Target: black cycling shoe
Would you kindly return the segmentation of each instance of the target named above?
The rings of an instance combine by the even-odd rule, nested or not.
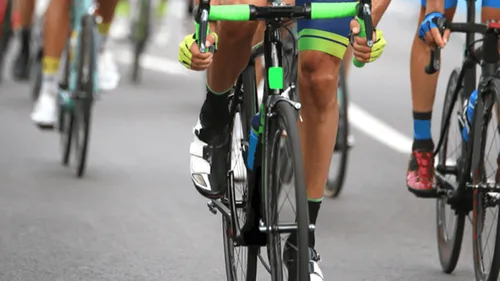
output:
[[[228,109],[224,110],[216,110],[214,106],[209,105],[209,102],[205,101],[201,111],[199,120],[194,130],[194,139],[190,146],[191,162],[191,178],[198,192],[203,196],[211,199],[220,198],[225,194],[227,187],[227,166],[228,154],[231,144],[229,140],[228,122],[229,116]]]

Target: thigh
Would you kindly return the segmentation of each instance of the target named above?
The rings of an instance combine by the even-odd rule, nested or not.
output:
[[[350,30],[349,25],[352,17],[348,18],[321,20],[299,20],[297,23],[297,29],[299,37],[298,42],[299,51],[306,51],[311,50],[323,52],[338,58],[342,59],[345,53],[349,43],[348,37]],[[355,2],[358,0],[296,0],[296,5],[303,5],[304,3],[345,2]]]

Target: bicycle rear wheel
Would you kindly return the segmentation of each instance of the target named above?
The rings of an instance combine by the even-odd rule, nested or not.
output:
[[[135,83],[139,83],[141,78],[141,68],[140,63],[141,57],[145,49],[149,35],[150,29],[151,7],[151,0],[140,0],[139,12],[136,15],[138,16],[133,20],[132,29],[132,36],[134,52],[134,56],[132,73],[131,80]]]
[[[89,139],[91,124],[91,111],[93,103],[94,88],[95,62],[96,56],[95,52],[94,31],[95,22],[93,16],[88,15],[83,17],[82,22],[82,30],[80,35],[79,62],[77,73],[77,78],[78,84],[74,101],[74,118],[73,141],[75,142],[76,170],[77,177],[82,177],[84,173],[86,165],[88,152]]]
[[[308,239],[309,225],[305,181],[297,122],[298,115],[296,110],[288,101],[278,101],[273,110],[274,115],[268,120],[269,124],[267,129],[269,141],[265,145],[265,153],[266,161],[264,167],[265,184],[263,204],[264,208],[264,221],[267,234],[269,263],[271,270],[271,280],[275,281],[292,280],[309,280],[309,260]],[[284,243],[288,258],[298,263],[290,265],[289,271],[285,271],[284,264],[281,253],[281,233],[279,229],[286,226],[296,226],[296,231],[292,231],[297,240],[290,243]],[[280,183],[281,153],[288,149],[289,154],[288,161],[292,162],[293,178],[290,185]],[[290,195],[294,197],[282,200],[288,202],[294,202],[295,206],[290,213],[279,213],[283,206],[280,201],[280,195]],[[286,132],[286,147],[282,147],[283,132]],[[292,189],[289,193],[283,192],[287,186]]]
[[[234,117],[231,123],[233,128],[231,135],[232,144],[228,156],[228,170],[230,174],[228,188],[224,201],[231,212],[231,217],[222,216],[223,224],[223,233],[226,273],[227,281],[255,281],[257,272],[257,259],[260,247],[242,245],[242,239],[238,239],[240,236],[242,227],[246,224],[247,212],[251,211],[248,207],[250,197],[246,165],[246,158],[245,154],[248,150],[248,138],[251,119],[256,114],[256,103],[255,72],[253,67],[249,66],[244,71],[240,77],[231,100],[231,111]],[[243,82],[242,90],[240,93],[240,87]]]
[[[339,78],[337,94],[339,107],[339,117],[336,143],[332,158],[330,171],[329,173],[325,190],[325,196],[333,198],[338,197],[342,189],[345,178],[347,167],[349,147],[348,139],[349,135],[348,110],[348,89],[345,74],[343,63],[341,63],[339,74]]]
[[[490,175],[487,170],[491,165],[488,161],[489,152],[496,144],[486,145],[487,136],[491,134],[494,138],[499,138],[498,122],[492,122],[496,124],[490,130],[488,127],[489,123],[496,118],[492,111],[494,102],[496,97],[490,93],[483,95],[484,99],[479,97],[475,106],[470,137],[472,144],[472,151],[470,155],[471,165],[472,184],[480,186],[473,189],[473,252],[476,280],[481,281],[495,281],[499,278],[500,260],[500,224],[498,215],[500,211],[499,202],[500,193],[496,192],[489,192],[481,187],[487,184],[498,182],[499,173],[498,169],[500,154],[500,150],[497,155],[493,155],[496,161],[497,170],[493,172],[494,179],[491,181],[487,180]],[[493,214],[496,221],[489,227],[487,227],[487,213]],[[489,250],[483,248],[483,242],[493,241],[493,247]],[[485,261],[488,254],[492,254],[489,268]],[[488,212],[488,209],[497,209],[492,211]],[[496,232],[493,236],[492,230]],[[495,143],[499,143],[497,139]]]
[[[462,136],[458,124],[451,122],[453,120],[458,120],[457,115],[461,115],[464,98],[462,89],[458,96],[454,101],[454,91],[458,86],[458,81],[460,69],[455,69],[451,74],[448,83],[442,112],[441,127],[441,131],[449,124],[444,134],[444,141],[439,151],[439,166],[454,167],[457,172],[457,175],[452,175],[447,180],[455,182],[457,187],[460,186],[460,179],[458,165],[463,149],[462,142]],[[446,206],[450,206],[448,203],[448,196],[437,198],[436,207],[436,216],[437,232],[438,250],[440,262],[442,269],[445,273],[449,273],[453,272],[457,264],[460,254],[464,230],[465,219],[466,213],[457,207],[446,209]],[[452,110],[451,120],[446,120],[447,115]],[[453,140],[448,138],[454,138],[455,142],[458,142],[457,147],[451,146],[454,144]],[[459,132],[450,133],[450,129],[455,129]],[[458,155],[452,155],[458,152]],[[447,218],[453,220],[448,221]]]

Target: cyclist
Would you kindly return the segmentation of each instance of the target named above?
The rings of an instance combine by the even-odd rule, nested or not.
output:
[[[335,142],[336,129],[338,124],[337,84],[340,64],[349,43],[348,37],[351,29],[353,34],[359,33],[359,23],[350,19],[339,19],[335,20],[298,20],[299,41],[298,85],[302,105],[301,114],[303,122],[299,122],[304,159],[310,222],[315,225],[324,192],[333,149]],[[227,142],[229,116],[227,98],[230,90],[239,74],[247,64],[251,50],[254,32],[257,26],[256,22],[226,22],[212,22],[206,44],[217,46],[218,50],[215,54],[207,53],[201,54],[192,34],[185,37],[179,46],[179,61],[189,69],[200,71],[207,69],[207,94],[199,115],[199,119],[194,129],[194,140],[190,146],[191,162],[191,178],[199,193],[208,198],[220,198],[226,191],[225,156],[221,145]],[[377,29],[374,33],[375,41],[373,48],[366,47],[366,40],[355,36],[351,40],[356,58],[363,62],[372,62],[380,56],[385,46],[386,42],[381,31]],[[310,235],[311,280],[323,280],[322,274],[317,263],[319,259],[314,249],[316,236]],[[373,20],[375,27],[391,0],[373,0]],[[267,0],[213,0],[213,4],[243,4],[266,5]],[[290,261],[289,249],[297,244],[295,234],[291,234],[288,238],[284,252],[286,266],[293,266],[293,256]],[[311,0],[300,0],[295,3],[300,6]],[[341,2],[338,0],[332,0],[328,2]]]
[[[450,32],[446,30],[442,38],[439,33],[435,23],[438,18],[446,17],[450,22],[453,18],[457,4],[457,0],[422,0],[419,21],[421,23],[415,35],[412,48],[410,69],[413,109],[414,139],[406,177],[407,188],[418,197],[430,197],[435,192],[434,181],[434,160],[433,153],[434,145],[431,134],[431,120],[436,88],[437,86],[438,74],[429,75],[424,72],[424,68],[429,61],[430,51],[428,46],[432,47],[436,46],[444,47],[449,37]],[[500,1],[496,0],[482,0],[482,14],[481,19],[483,22],[494,19],[500,20]]]
[[[57,75],[61,56],[65,48],[67,37],[70,31],[70,10],[73,0],[51,0],[47,10],[45,18],[44,37],[43,78],[40,95],[35,105],[34,110],[31,115],[32,120],[41,128],[52,128],[56,122],[57,118],[57,100],[58,84]],[[111,54],[107,53],[104,48],[108,36],[116,5],[118,0],[100,0],[98,12],[102,18],[102,22],[98,24],[99,41],[98,76],[100,90],[110,90],[116,88],[119,78],[118,70],[112,59]]]

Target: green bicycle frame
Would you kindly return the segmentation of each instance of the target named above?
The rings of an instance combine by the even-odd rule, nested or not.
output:
[[[71,17],[71,30],[76,33],[76,39],[77,41],[75,47],[74,52],[72,56],[73,58],[70,65],[70,79],[69,88],[72,93],[77,90],[78,83],[77,78],[77,72],[79,65],[79,59],[78,61],[81,43],[80,41],[82,29],[82,21],[83,17],[87,14],[94,14],[97,8],[97,3],[95,3],[95,0],[72,0]],[[97,54],[97,35],[96,30],[97,29],[93,28],[94,44],[93,48],[94,48],[93,56],[94,64],[92,65],[96,66],[96,58],[95,54]],[[93,83],[94,87],[93,92],[97,93],[99,88],[98,85],[98,81],[96,73],[96,69],[93,69],[94,75],[94,79]]]

